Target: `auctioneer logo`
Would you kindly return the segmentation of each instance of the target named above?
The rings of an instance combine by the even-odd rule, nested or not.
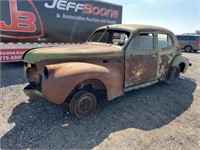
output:
[[[80,11],[84,14],[88,15],[92,15],[104,17],[114,18],[118,18],[119,16],[119,10],[109,9],[110,8],[101,7],[90,4],[92,3],[87,3],[91,1],[89,1],[83,4],[84,3],[79,3],[79,1],[75,2],[74,0],[74,2],[66,0],[53,0],[53,2],[46,2],[44,6],[49,9],[53,9],[55,8],[59,10],[67,11],[74,10],[74,12],[76,12]]]
[[[18,7],[19,3],[17,0],[10,0],[8,1],[2,1],[1,3],[3,11],[2,12],[1,17],[2,21],[0,21],[0,28],[1,32],[0,33],[0,37],[11,38],[18,38],[22,39],[31,38],[36,38],[41,37],[44,35],[43,24],[42,26],[42,21],[38,12],[35,6],[31,0],[23,1],[21,1],[20,5],[21,3],[20,11]],[[6,8],[10,7],[9,8],[9,9]],[[23,9],[25,8],[26,10]],[[38,32],[39,30],[39,34]]]

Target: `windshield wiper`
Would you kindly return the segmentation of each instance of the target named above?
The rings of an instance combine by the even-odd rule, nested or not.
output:
[[[109,28],[109,26],[107,26],[106,30],[105,30],[97,42],[99,42],[102,38]]]

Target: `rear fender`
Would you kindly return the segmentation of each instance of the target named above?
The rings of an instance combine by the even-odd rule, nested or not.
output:
[[[189,60],[181,55],[179,55],[175,57],[172,63],[172,67],[178,67],[179,66],[181,70],[182,73],[185,73],[189,65]]]

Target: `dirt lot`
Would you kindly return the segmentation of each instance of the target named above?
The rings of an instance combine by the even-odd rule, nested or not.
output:
[[[183,55],[189,58],[193,66],[189,68],[187,73],[183,75],[175,85],[171,86],[160,83],[143,89],[132,91],[112,102],[107,102],[104,97],[101,97],[96,112],[87,118],[82,120],[75,119],[69,112],[66,105],[55,105],[43,99],[30,99],[24,94],[22,90],[26,83],[23,77],[23,63],[1,64],[1,85],[0,92],[1,96],[0,107],[0,127],[1,149],[26,149],[30,148],[45,149],[49,148],[60,149],[149,149],[185,149],[187,150],[200,149],[200,61],[200,53],[184,53]]]

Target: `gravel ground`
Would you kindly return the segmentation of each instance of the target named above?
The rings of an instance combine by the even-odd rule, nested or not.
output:
[[[200,53],[184,53],[183,55],[189,58],[193,66],[188,69],[187,73],[182,76],[177,83],[171,86],[160,83],[146,88],[129,92],[123,96],[111,102],[106,101],[104,96],[99,99],[97,110],[89,117],[82,120],[78,120],[69,113],[67,104],[57,105],[53,104],[43,99],[30,99],[24,94],[22,90],[27,84],[23,76],[23,63],[17,63],[1,64],[1,85],[0,92],[1,96],[0,107],[0,127],[1,149],[51,149],[103,149],[176,149],[195,150],[200,149],[200,70],[199,63]]]

